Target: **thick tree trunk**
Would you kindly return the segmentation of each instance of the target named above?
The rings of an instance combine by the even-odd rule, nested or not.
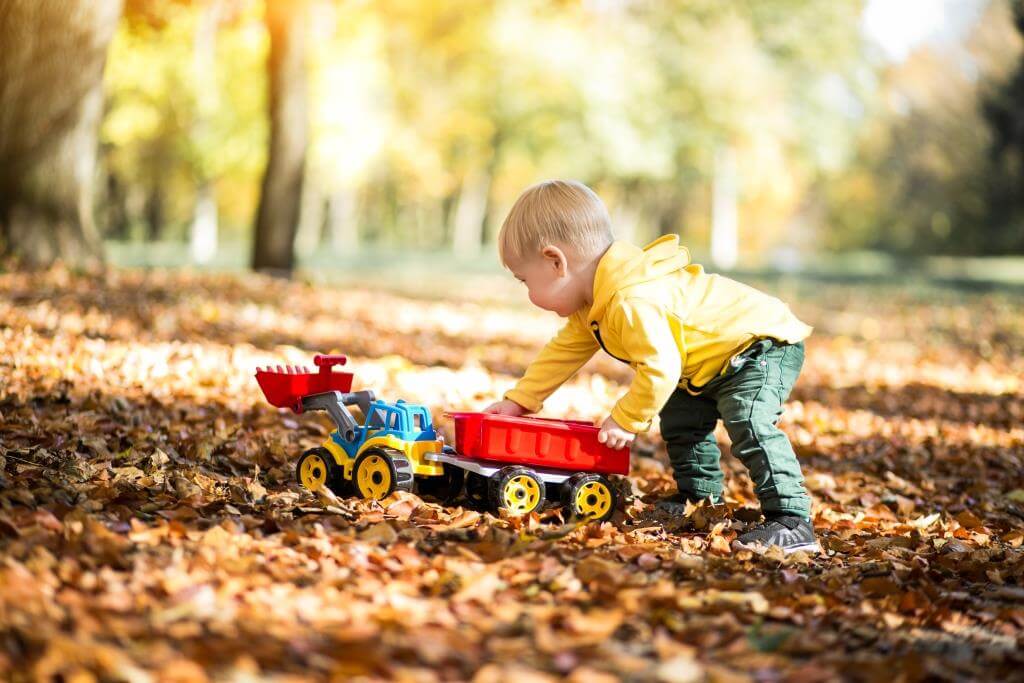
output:
[[[97,150],[97,131],[103,109],[102,78],[108,47],[121,13],[122,0],[0,0],[0,221],[0,253],[13,256],[26,266],[45,266],[59,259],[74,265],[94,263],[101,259],[101,243],[93,218],[93,181]]]
[[[271,37],[269,60],[270,145],[268,163],[264,176],[255,232],[252,264],[254,269],[288,275],[294,267],[294,243],[299,219],[309,130],[307,92],[306,55],[306,18],[308,14],[308,0],[266,0],[266,21]]]

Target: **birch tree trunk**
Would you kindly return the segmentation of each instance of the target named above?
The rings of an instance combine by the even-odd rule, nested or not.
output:
[[[196,95],[197,114],[191,133],[193,145],[201,146],[206,144],[210,136],[210,120],[219,105],[219,86],[216,75],[216,57],[217,37],[223,9],[223,0],[208,0],[201,11],[193,47],[193,85]],[[198,186],[193,218],[190,227],[189,243],[191,260],[198,265],[208,264],[214,257],[218,248],[219,216],[214,181],[204,159],[205,155],[200,151],[196,178]]]
[[[738,175],[734,152],[730,147],[722,146],[715,151],[712,199],[712,219],[710,253],[711,259],[716,266],[726,269],[731,269],[737,264],[739,248],[738,237]]]
[[[490,175],[484,172],[470,172],[463,180],[453,221],[452,234],[452,246],[455,253],[461,256],[477,256],[482,250],[485,224],[491,181]]]
[[[359,235],[357,198],[355,192],[350,189],[337,189],[330,197],[327,210],[327,226],[331,246],[334,251],[344,253],[351,253],[359,250]]]

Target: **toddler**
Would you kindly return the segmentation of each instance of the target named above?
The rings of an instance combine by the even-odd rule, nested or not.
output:
[[[787,552],[820,550],[810,523],[810,502],[798,460],[786,435],[776,425],[804,361],[804,343],[812,328],[797,319],[782,301],[693,264],[676,235],[665,235],[643,248],[614,239],[607,210],[595,193],[579,182],[555,180],[529,187],[517,200],[503,224],[498,238],[502,263],[527,287],[531,303],[568,319],[503,399],[485,409],[489,412],[516,416],[539,411],[543,401],[600,349],[635,370],[631,385],[601,425],[599,440],[615,448],[628,446],[658,416],[679,492],[658,506],[680,512],[687,502],[723,499],[723,476],[714,429],[722,419],[732,441],[732,452],[748,469],[766,520],[737,538],[736,546],[760,552],[775,544]]]

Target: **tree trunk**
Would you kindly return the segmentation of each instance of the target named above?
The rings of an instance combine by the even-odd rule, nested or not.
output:
[[[126,189],[115,174],[109,173],[104,176],[106,186],[102,197],[97,198],[103,208],[101,223],[106,226],[105,235],[110,238],[126,242],[129,238],[130,221],[127,206],[127,194]]]
[[[300,212],[297,231],[294,243],[294,250],[298,258],[303,259],[313,256],[321,245],[321,239],[324,229],[327,199],[323,190],[317,183],[313,183],[306,181],[303,187],[303,192],[300,202]]]
[[[218,208],[212,185],[205,182],[197,191],[197,198],[190,230],[189,251],[192,262],[201,265],[205,265],[211,262],[216,254],[218,242]]]
[[[157,173],[154,177],[145,197],[143,208],[145,219],[145,233],[142,237],[144,241],[153,242],[160,241],[163,237],[166,217],[164,198],[164,189],[163,184]]]
[[[122,0],[0,0],[0,199],[0,253],[12,256],[28,267],[43,267],[59,259],[73,265],[89,265],[101,261],[101,242],[93,217],[93,186],[97,152],[97,135],[103,107],[102,78],[108,47],[121,13]]]
[[[208,0],[201,12],[193,43],[193,78],[196,100],[196,118],[191,131],[192,143],[196,148],[205,145],[209,139],[210,120],[219,105],[219,86],[216,76],[216,58],[217,36],[224,7],[224,0]],[[204,151],[199,148],[194,172],[198,186],[192,221],[190,227],[190,257],[195,264],[207,265],[216,255],[218,244],[219,222],[218,208],[214,181],[204,160]]]
[[[615,239],[635,243],[637,241],[637,227],[640,222],[640,212],[633,206],[623,204],[616,208],[612,217]]]
[[[482,251],[488,198],[492,179],[486,172],[469,172],[463,180],[453,221],[452,236],[452,246],[455,253],[461,256],[474,257]]]
[[[338,189],[331,195],[328,203],[326,223],[332,250],[337,253],[350,254],[359,250],[359,231],[357,197],[355,192],[349,188]]]
[[[307,92],[306,55],[306,22],[309,0],[266,0],[266,23],[270,33],[269,78],[270,140],[268,164],[264,175],[255,232],[252,268],[282,275],[290,274],[294,266],[294,243],[299,219],[309,130]]]
[[[731,269],[737,264],[739,247],[738,238],[738,174],[734,151],[729,147],[722,146],[715,151],[712,199],[712,221],[710,251],[711,260],[716,266],[726,269]]]

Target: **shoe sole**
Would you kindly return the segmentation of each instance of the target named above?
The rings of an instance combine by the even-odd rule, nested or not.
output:
[[[818,554],[822,552],[821,546],[818,542],[814,542],[795,546],[781,547],[785,556],[801,551],[814,554]],[[733,547],[743,550],[748,550],[757,554],[765,554],[772,546],[765,546],[761,544],[748,544],[738,541],[733,541]]]

